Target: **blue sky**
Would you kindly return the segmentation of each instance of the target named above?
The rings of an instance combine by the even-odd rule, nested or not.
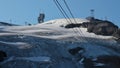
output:
[[[9,22],[16,24],[24,25],[25,21],[26,22],[33,24],[36,24],[37,22],[37,17],[38,17],[40,12],[44,12],[46,15],[45,21],[46,21],[59,18],[64,18],[60,12],[55,5],[53,1],[54,0],[0,0],[0,21]],[[70,7],[74,16],[77,18],[84,18],[88,16],[90,16],[90,9],[94,9],[95,11],[95,17],[101,19],[105,19],[106,16],[107,18],[107,19],[113,22],[117,25],[120,26],[120,15],[119,17],[120,10],[119,5],[120,7],[120,0],[66,0]],[[60,1],[63,6],[64,7],[65,7],[62,1],[63,0],[57,0]]]

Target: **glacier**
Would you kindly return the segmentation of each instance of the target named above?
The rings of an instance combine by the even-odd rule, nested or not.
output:
[[[95,35],[97,34],[87,32],[87,29],[85,28],[79,27],[81,28],[77,28],[67,29],[63,27],[68,24],[66,20],[64,19],[57,19],[55,20],[48,21],[43,23],[30,26],[4,26],[0,27],[0,50],[5,52],[7,55],[7,56],[3,62],[0,62],[0,67],[3,68],[94,68],[92,67],[96,68],[100,67],[101,68],[118,68],[120,67],[118,64],[120,64],[120,62],[117,64],[113,64],[115,63],[111,61],[110,63],[104,62],[98,62],[98,57],[103,56],[115,56],[120,57],[120,45],[119,43],[115,41],[113,36],[109,36]],[[84,49],[84,50],[81,54],[80,51],[75,55],[70,54],[69,51],[71,49],[77,48],[75,47],[80,47]],[[85,19],[81,19],[77,18],[76,20],[78,24],[79,23],[87,22],[89,21]],[[77,31],[75,32],[73,30],[73,29]],[[73,22],[74,23],[73,19],[71,19]],[[78,31],[79,29],[81,32]],[[120,59],[116,59],[119,60],[120,60]],[[90,58],[90,62],[89,60]]]

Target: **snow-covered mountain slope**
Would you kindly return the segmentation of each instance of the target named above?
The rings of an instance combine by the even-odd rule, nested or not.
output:
[[[5,28],[7,27],[1,27],[0,40],[0,50],[4,51],[7,55],[8,57],[4,61],[0,63],[1,64],[0,66],[4,68],[31,68],[29,67],[34,68],[87,68],[86,66],[96,66],[96,68],[100,66],[104,66],[106,68],[110,68],[111,64],[113,67],[117,65],[112,61],[109,63],[98,62],[97,59],[97,57],[102,56],[116,56],[120,57],[120,44],[115,41],[112,36],[108,36],[96,35],[93,33],[89,33],[86,28],[79,28],[67,29],[63,27],[69,23],[64,19],[56,19],[58,20],[53,20],[39,24],[30,26],[12,26]],[[88,20],[84,19],[75,19],[77,22],[78,23],[88,22]],[[77,51],[74,49],[78,47],[79,47],[78,51]],[[92,59],[90,60],[92,61],[87,61],[88,58]],[[75,23],[73,18],[72,20],[72,23]],[[93,63],[93,65],[89,64],[92,63]],[[90,67],[88,68],[93,68],[94,67]],[[38,60],[38,61],[35,60],[39,59]],[[118,68],[120,67],[115,67]],[[11,58],[12,56],[12,60]]]
[[[39,24],[31,26],[16,26],[8,27],[2,30],[10,32],[15,32],[16,35],[16,33],[19,34],[34,35],[41,37],[50,38],[54,39],[58,38],[56,39],[68,37],[78,36],[87,37],[102,38],[106,39],[107,38],[113,38],[110,36],[106,36],[96,35],[93,33],[88,33],[86,28],[80,28],[66,29],[63,27],[68,24],[70,24],[65,20],[67,19],[56,19],[58,20],[53,20]],[[84,19],[75,19],[77,21],[77,23],[89,22],[87,21],[89,20]],[[70,20],[74,22],[72,23],[76,23],[74,21],[74,19],[73,19]],[[7,34],[6,32],[5,35]]]

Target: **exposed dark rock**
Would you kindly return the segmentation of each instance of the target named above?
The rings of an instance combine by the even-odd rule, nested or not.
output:
[[[94,68],[94,64],[91,58],[85,58],[83,62],[84,68]]]
[[[71,28],[80,27],[82,25],[80,24],[69,24],[64,27],[66,28]]]
[[[79,51],[84,50],[84,49],[80,47],[75,47],[77,48],[73,48],[68,50],[71,55],[77,55],[75,54],[79,53]]]
[[[93,28],[94,29],[96,24],[91,24],[93,23],[89,24],[88,23],[87,30],[89,32],[93,32]]]
[[[84,58],[83,62],[84,68],[120,68],[120,57],[118,56],[111,56],[107,55],[104,55],[96,57],[96,60],[93,60],[93,58]]]
[[[82,24],[81,22],[81,27],[88,28],[89,25],[94,25],[96,23],[84,22]]]
[[[112,35],[115,37],[119,39],[120,39],[120,29],[119,29]]]
[[[117,62],[114,64],[118,64],[116,63],[120,64],[120,57],[118,56],[114,56],[105,55],[97,57],[97,61],[101,62],[102,63],[106,63]]]
[[[7,57],[7,55],[4,51],[0,51],[0,62],[4,61],[5,57]]]
[[[120,43],[120,29],[119,29],[112,35],[115,37],[117,38],[113,38],[119,43]]]
[[[100,68],[120,68],[120,57],[118,56],[111,56],[105,55],[97,57],[97,60],[93,62],[105,64],[104,65],[103,67],[101,66]]]
[[[69,28],[82,27],[87,28],[87,31],[90,32],[94,33],[98,35],[112,36],[114,34],[116,38],[116,35],[119,39],[120,35],[120,30],[118,31],[117,30],[118,30],[118,26],[117,26],[111,22],[106,20],[101,20],[90,17],[87,17],[89,18],[85,18],[91,22],[85,22],[77,24],[69,24],[65,26],[65,28]],[[116,31],[117,31],[117,33],[115,33]]]
[[[110,22],[104,21],[100,23],[99,23],[94,27],[93,32],[94,33],[100,35],[111,35],[115,32],[117,31],[118,27]]]
[[[88,30],[88,32],[92,32],[98,35],[108,35],[106,36],[110,35],[109,36],[113,34],[113,33],[117,31],[118,27],[119,26],[114,25],[112,22],[106,21],[100,21],[102,22],[98,21],[100,22],[96,22],[92,23],[92,21],[90,25],[89,23],[87,28]]]

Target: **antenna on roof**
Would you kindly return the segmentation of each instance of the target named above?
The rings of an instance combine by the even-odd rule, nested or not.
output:
[[[90,11],[91,13],[91,17],[95,18],[94,17],[94,11],[96,10],[92,9]]]

